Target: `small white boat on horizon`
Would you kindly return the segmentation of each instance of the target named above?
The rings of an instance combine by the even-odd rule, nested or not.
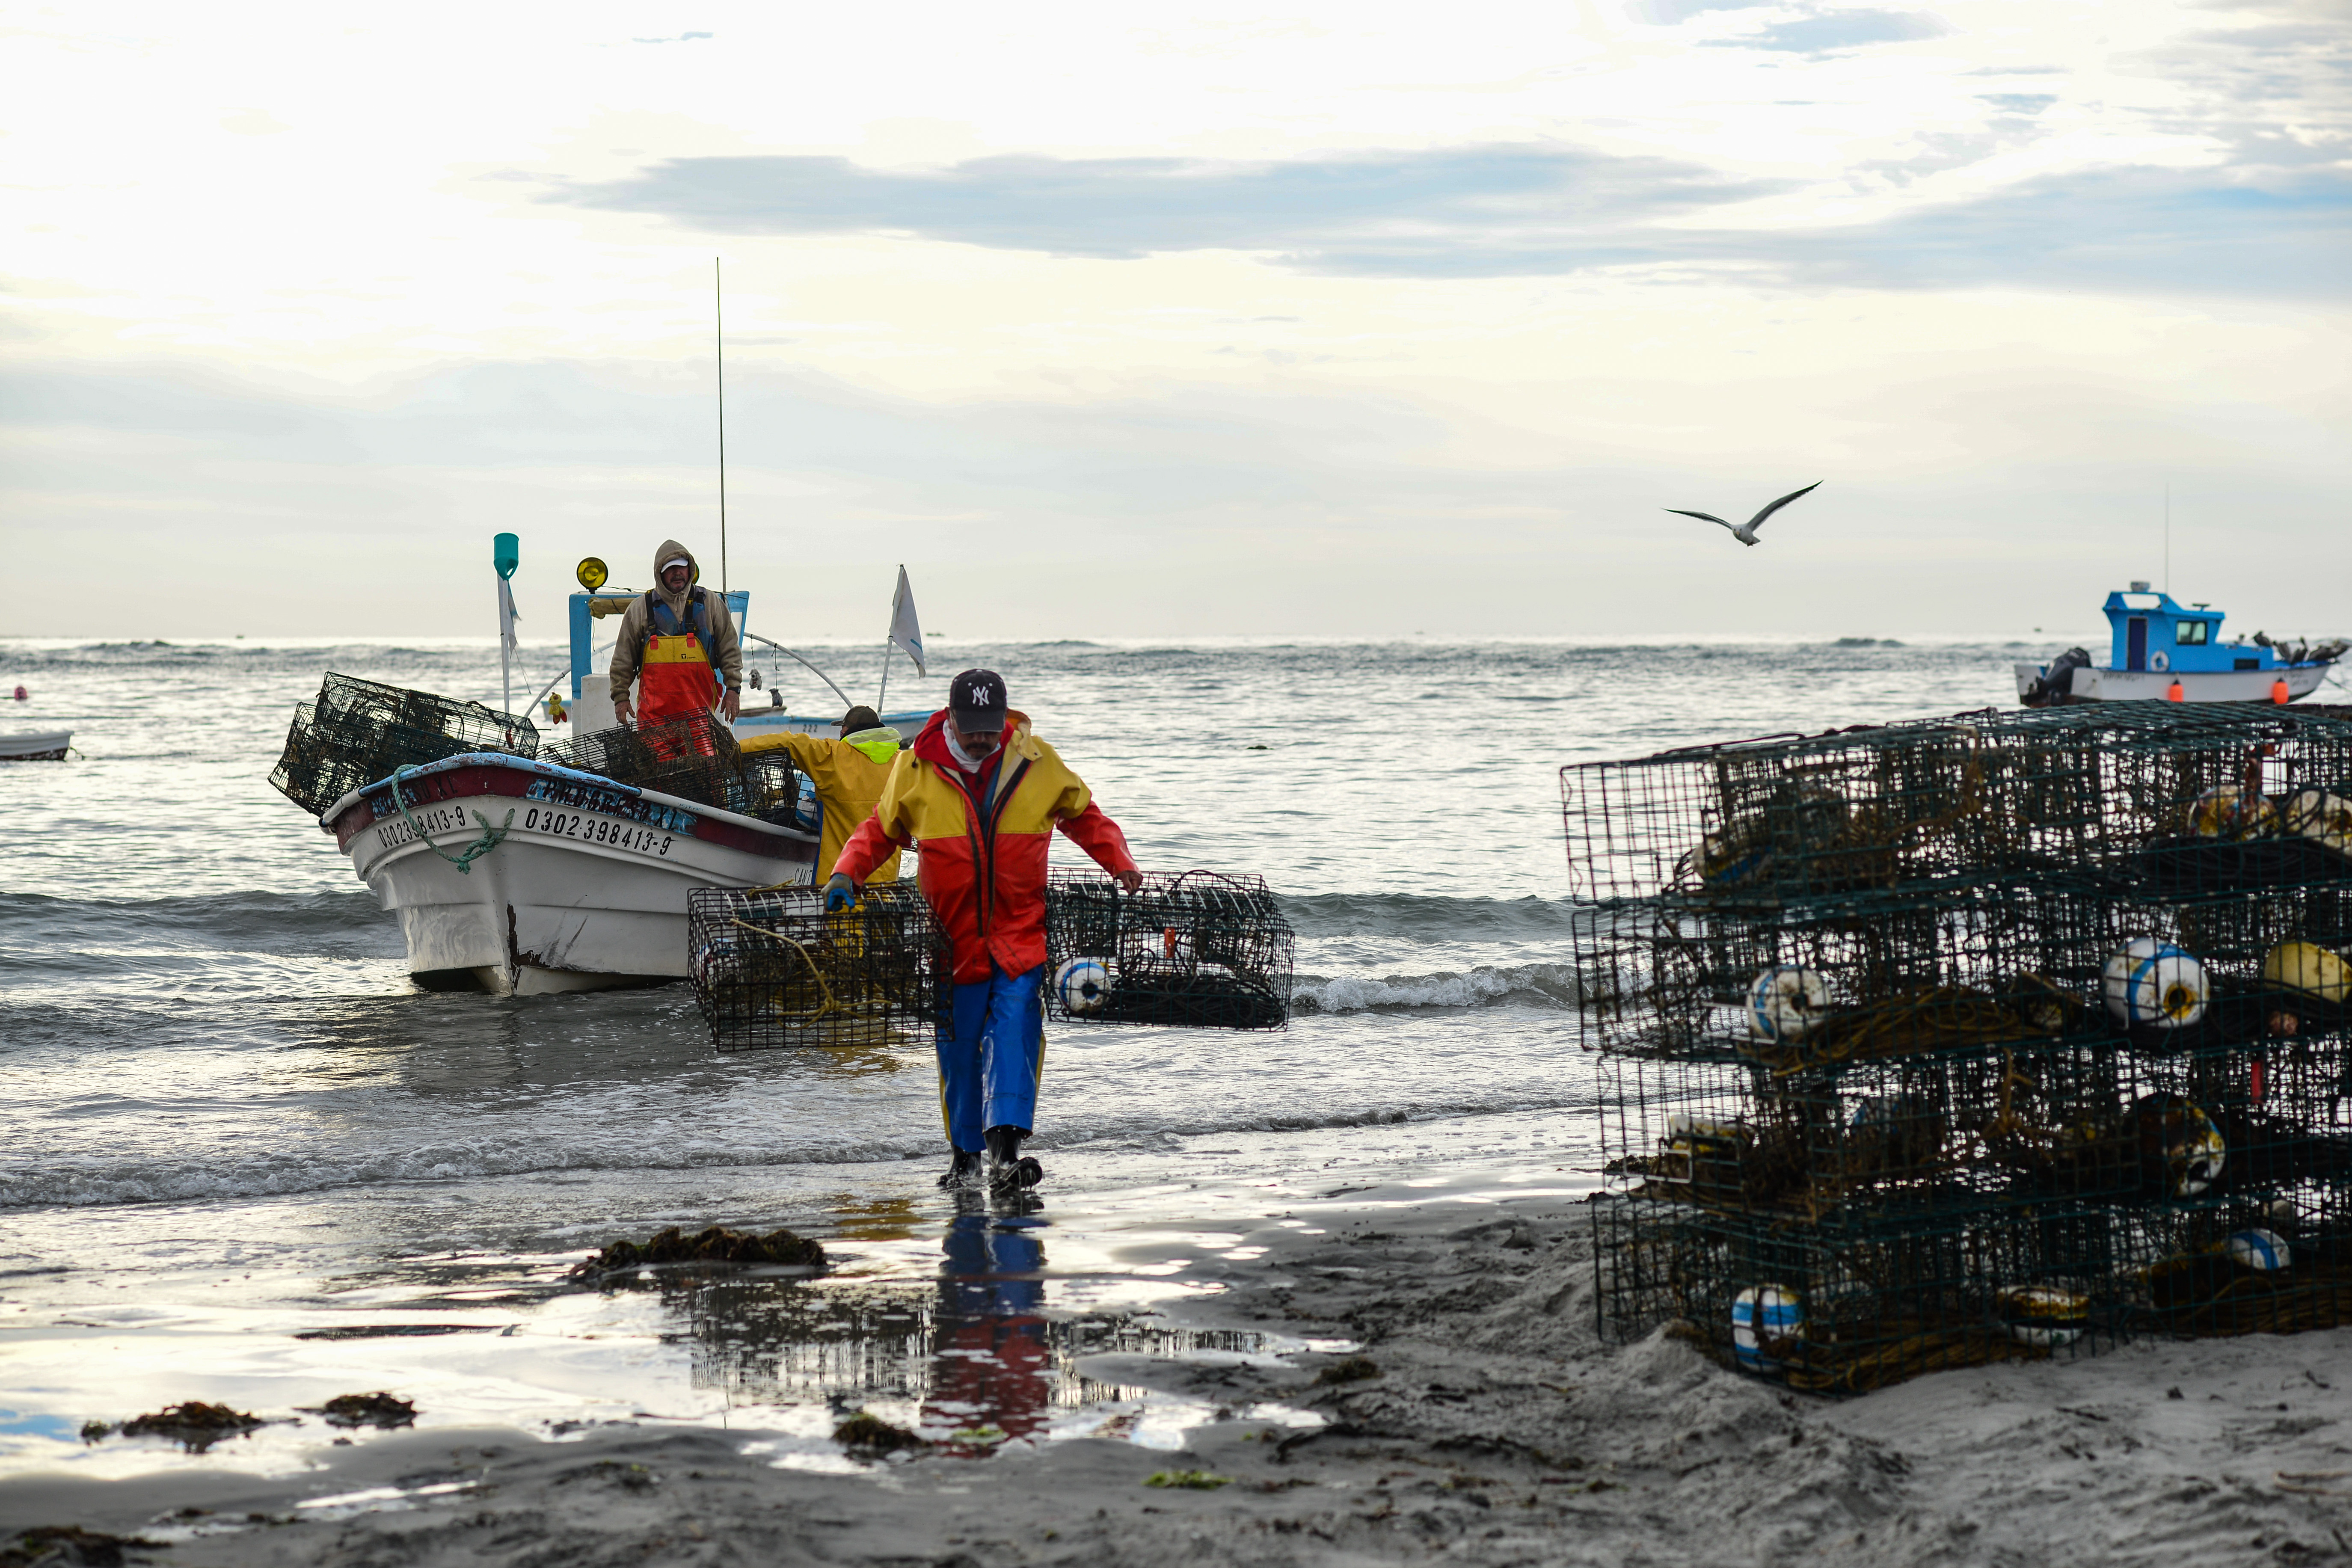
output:
[[[45,761],[62,761],[69,751],[71,732],[68,729],[58,731],[0,735],[0,762]]]

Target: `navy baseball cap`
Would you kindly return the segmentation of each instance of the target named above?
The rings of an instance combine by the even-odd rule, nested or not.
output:
[[[1002,724],[1008,708],[1005,683],[994,670],[969,669],[954,677],[950,686],[949,710],[960,728],[976,728],[988,721]]]

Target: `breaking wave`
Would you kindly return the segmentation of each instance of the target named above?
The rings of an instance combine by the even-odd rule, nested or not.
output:
[[[1464,973],[1443,972],[1421,975],[1299,977],[1294,982],[1293,1006],[1299,1015],[1340,1014],[1384,1008],[1473,1008],[1508,1004],[1572,1006],[1580,995],[1573,965],[1562,963],[1539,963],[1520,965],[1479,966]]]

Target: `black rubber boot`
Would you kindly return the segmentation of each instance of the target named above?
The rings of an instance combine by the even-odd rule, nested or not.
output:
[[[982,1173],[983,1156],[977,1152],[954,1150],[950,1169],[939,1178],[938,1184],[941,1190],[970,1188],[978,1185]]]
[[[1043,1178],[1042,1165],[1033,1157],[1023,1157],[1019,1152],[1021,1141],[1028,1135],[1028,1130],[1006,1125],[988,1129],[984,1135],[987,1146],[988,1179],[992,1191],[1002,1193],[1015,1192],[1037,1184]]]

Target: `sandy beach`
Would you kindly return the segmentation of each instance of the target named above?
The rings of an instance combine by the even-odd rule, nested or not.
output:
[[[1160,1282],[1153,1315],[1200,1332],[1190,1353],[1084,1356],[1084,1378],[1156,1393],[1205,1414],[1172,1446],[1149,1447],[1115,1423],[1093,1436],[929,1449],[822,1471],[782,1463],[758,1434],[618,1420],[554,1441],[515,1426],[432,1427],[336,1443],[314,1422],[293,1470],[268,1476],[184,1458],[120,1480],[25,1473],[0,1483],[0,1526],[67,1526],[166,1543],[125,1558],[195,1565],[836,1563],[1302,1563],[1444,1560],[1486,1563],[2305,1563],[2352,1559],[2352,1407],[2347,1332],[2137,1346],[2103,1357],[1945,1373],[1843,1403],[1799,1396],[1720,1368],[1669,1335],[1604,1347],[1593,1329],[1589,1210],[1573,1194],[1496,1184],[1492,1170],[1437,1182],[1422,1175],[1292,1202],[1222,1233],[1214,1256],[1186,1243],[1174,1215],[1099,1239],[1116,1269]],[[1270,1355],[1202,1350],[1223,1331],[1320,1347]]]

